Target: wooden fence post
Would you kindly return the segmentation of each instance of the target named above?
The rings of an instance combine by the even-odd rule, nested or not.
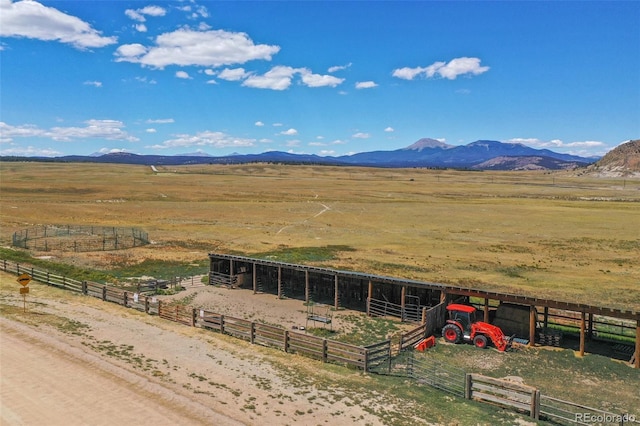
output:
[[[472,395],[472,378],[471,374],[467,373],[465,375],[465,399],[471,399]]]
[[[585,350],[585,328],[586,316],[585,311],[581,312],[580,325],[580,342],[579,355],[580,357],[584,356]]]
[[[255,339],[256,330],[255,326],[255,322],[251,322],[250,337],[250,343],[254,345]]]
[[[536,322],[537,318],[536,311],[536,307],[532,305],[530,307],[530,314],[529,335],[529,346],[532,346],[531,347],[535,346],[536,328]]]
[[[148,296],[144,296],[145,298],[145,303],[144,301],[145,307],[145,313],[148,314],[149,314],[149,298]]]
[[[288,352],[289,340],[289,332],[290,331],[286,330],[284,332],[284,339],[283,343],[284,347],[284,351],[285,353]]]
[[[368,372],[369,351],[366,347],[364,350],[364,369],[365,373]]]
[[[192,317],[191,326],[195,328],[197,316],[197,310],[196,308],[192,308]]]
[[[636,368],[640,368],[640,319],[637,320],[636,329],[635,349],[635,353],[634,366]]]
[[[106,301],[107,287],[105,286],[103,286],[102,291],[102,300],[105,301]]]
[[[541,393],[539,389],[536,389],[532,397],[534,401],[532,401],[532,416],[535,420],[539,420],[540,414],[540,397]]]
[[[322,359],[323,363],[327,363],[328,347],[327,339],[323,339],[322,355]]]
[[[128,307],[128,294],[125,290],[123,293],[123,303],[124,307]]]
[[[223,334],[224,334],[224,315],[220,315],[220,333]]]

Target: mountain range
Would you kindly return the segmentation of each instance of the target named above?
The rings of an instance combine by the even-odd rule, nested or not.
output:
[[[76,155],[56,157],[0,157],[4,161],[32,161],[109,163],[159,165],[214,164],[237,164],[257,162],[301,164],[344,165],[396,168],[416,167],[470,169],[475,170],[523,170],[542,169],[547,170],[570,169],[586,166],[597,161],[598,157],[583,157],[558,153],[545,149],[535,149],[522,144],[485,140],[479,140],[465,145],[457,146],[449,145],[434,139],[424,138],[405,148],[388,151],[374,151],[334,157],[309,154],[298,154],[276,151],[270,151],[259,154],[235,154],[224,156],[210,156],[202,152],[170,156],[156,155],[141,155],[123,152],[100,155],[80,156]]]

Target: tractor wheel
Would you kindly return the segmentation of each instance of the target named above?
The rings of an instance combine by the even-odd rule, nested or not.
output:
[[[448,324],[443,327],[442,334],[444,338],[447,342],[456,344],[460,342],[461,338],[461,330],[456,325],[452,324]]]
[[[487,338],[483,335],[476,335],[473,340],[473,344],[477,347],[482,349],[486,348],[488,343]]]

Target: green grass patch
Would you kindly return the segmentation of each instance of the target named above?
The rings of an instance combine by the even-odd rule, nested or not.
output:
[[[351,252],[356,250],[354,248],[344,245],[328,245],[317,247],[288,247],[282,246],[275,250],[260,253],[252,254],[252,257],[289,263],[296,263],[323,262],[338,259],[340,253],[345,252]]]

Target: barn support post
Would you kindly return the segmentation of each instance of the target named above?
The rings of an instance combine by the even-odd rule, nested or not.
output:
[[[484,317],[483,321],[488,323],[489,321],[489,300],[490,299],[486,298],[484,300]]]
[[[580,340],[579,355],[580,357],[584,356],[585,350],[585,332],[586,318],[586,314],[583,310],[581,313],[580,322]]]
[[[370,301],[372,297],[373,291],[373,282],[370,280],[368,280],[368,292],[366,308],[366,312],[367,316],[370,316]]]
[[[339,310],[339,285],[338,276],[337,273],[334,277],[334,306],[335,310]]]
[[[277,280],[278,292],[278,299],[281,299],[282,297],[282,267],[280,266],[278,266],[278,276]]]
[[[535,347],[536,321],[536,307],[532,305],[530,306],[529,337],[529,346],[533,347],[534,345]]]
[[[544,309],[544,315],[543,326],[545,330],[548,326],[549,309],[548,306],[545,306]]]
[[[253,294],[256,294],[257,292],[257,265],[254,261],[253,266],[252,282],[253,286]]]
[[[593,313],[589,313],[588,318],[588,325],[587,338],[590,340],[592,340],[593,336],[593,323],[594,317]]]
[[[440,296],[440,303],[445,303],[446,306],[448,299],[448,298],[447,294],[445,290],[442,290]]]
[[[230,269],[229,273],[230,277],[233,277],[234,273],[234,263],[233,259],[230,259]]]
[[[637,320],[636,329],[635,350],[635,358],[634,367],[636,368],[640,368],[640,319]]]
[[[406,296],[406,292],[407,286],[405,285],[404,284],[401,288],[401,320],[404,321],[405,321],[405,306],[406,306],[405,302]]]
[[[309,277],[309,271],[305,269],[305,303],[307,303],[308,304],[310,300],[310,296]]]

